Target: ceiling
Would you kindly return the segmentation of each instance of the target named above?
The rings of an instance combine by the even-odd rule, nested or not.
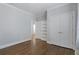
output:
[[[9,4],[14,6],[25,11],[27,11],[37,16],[39,16],[44,15],[44,14],[48,7],[49,8],[54,7],[54,6],[58,4],[59,3],[9,3]]]

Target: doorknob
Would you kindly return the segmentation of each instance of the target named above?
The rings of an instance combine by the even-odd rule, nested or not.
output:
[[[57,32],[60,34],[62,34],[62,32]]]

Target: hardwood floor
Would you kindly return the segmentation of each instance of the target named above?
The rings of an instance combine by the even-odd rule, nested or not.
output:
[[[47,51],[47,45],[46,41],[43,41],[39,39],[36,39],[36,45],[34,49],[32,49],[33,53],[31,54],[38,55],[45,55]]]
[[[36,39],[36,46],[33,46],[32,41],[29,41],[31,40],[21,43],[17,44],[13,46],[2,49],[0,49],[0,55],[74,55],[75,53],[75,51],[71,49],[58,46],[51,44],[45,43],[47,42],[39,39]]]
[[[20,43],[13,46],[2,49],[0,49],[0,54],[3,55],[14,55],[27,54],[31,54],[31,41],[25,41],[27,42]]]
[[[48,43],[48,47],[47,54],[50,55],[74,55],[75,53],[76,52],[72,49],[67,48],[58,46],[57,45],[49,44]]]

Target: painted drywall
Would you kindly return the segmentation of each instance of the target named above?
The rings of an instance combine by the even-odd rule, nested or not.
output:
[[[18,42],[25,41],[29,40],[32,34],[32,21],[34,18],[32,15],[26,12],[26,13],[19,10],[20,9],[14,8],[14,7],[7,4],[0,4],[0,48],[5,48],[7,45]]]
[[[35,4],[29,3],[22,3],[24,4],[20,3],[19,4],[15,3],[10,3],[10,5],[12,5],[16,7],[25,11],[28,11],[32,13],[36,16],[35,25],[36,23],[36,33],[37,37],[42,39],[43,40],[47,40],[47,28],[46,30],[47,25],[44,24],[47,24],[46,16],[47,18],[46,13],[47,9],[48,9],[57,5],[60,5],[62,3],[33,3]],[[63,4],[65,4],[64,2]]]
[[[47,11],[47,23],[48,27],[47,25],[48,31],[48,38],[47,42],[51,44],[59,45],[60,46],[74,49],[75,47],[74,48],[75,44],[75,36],[74,38],[75,34],[75,26],[74,26],[76,19],[74,15],[72,15],[76,13],[72,13],[75,11],[75,7],[74,4],[69,4],[63,5],[62,3],[62,5],[55,8],[52,8]]]
[[[77,23],[77,35],[76,46],[79,51],[79,3],[78,5],[78,12]]]
[[[55,5],[62,4],[60,3],[17,3],[19,4],[15,3],[9,3],[9,4],[21,9],[25,11],[28,11],[32,13],[37,16],[42,16],[40,15],[44,16],[43,15],[47,9],[47,8],[54,7]]]

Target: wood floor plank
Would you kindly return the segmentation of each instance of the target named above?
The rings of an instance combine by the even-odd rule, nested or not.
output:
[[[76,52],[72,49],[67,48],[59,46],[54,45],[52,44],[48,44],[47,42],[40,39],[36,39],[36,46],[34,47],[32,47],[33,45],[31,40],[17,44],[3,49],[0,49],[0,55],[74,55],[75,53]]]

